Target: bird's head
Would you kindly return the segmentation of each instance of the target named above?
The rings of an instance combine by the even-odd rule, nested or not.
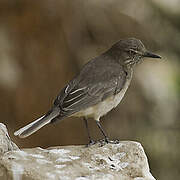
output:
[[[145,57],[154,58],[161,58],[161,56],[154,54],[148,51],[147,51],[145,47],[141,41],[135,38],[127,38],[129,39],[125,39],[121,40],[114,45],[114,47],[118,50],[120,57],[120,63],[122,63],[126,65],[132,66],[141,62]]]

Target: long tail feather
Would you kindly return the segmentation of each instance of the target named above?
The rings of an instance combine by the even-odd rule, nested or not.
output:
[[[36,120],[22,128],[18,130],[14,133],[15,136],[19,136],[20,138],[24,138],[32,134],[37,131],[41,128],[47,124],[48,124],[52,121],[51,120],[58,116],[60,112],[59,108],[55,108],[57,109],[52,109],[54,110],[50,111],[45,115]]]

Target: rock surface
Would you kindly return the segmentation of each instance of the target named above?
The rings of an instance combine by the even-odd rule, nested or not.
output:
[[[0,155],[4,154],[6,152],[13,150],[17,150],[18,148],[16,144],[12,142],[9,136],[6,126],[2,123],[0,123]]]
[[[8,152],[5,150],[3,156],[1,153],[0,160],[0,179],[4,180],[8,180],[12,179],[17,180],[44,180],[48,179],[53,180],[99,180],[103,179],[108,180],[155,180],[151,173],[150,174],[147,158],[142,147],[140,143],[129,141],[123,141],[118,144],[105,144],[103,147],[102,144],[98,143],[89,147],[85,147],[84,145],[78,146],[64,146],[56,147],[45,149],[39,147],[35,148],[18,150],[18,148],[10,148]]]

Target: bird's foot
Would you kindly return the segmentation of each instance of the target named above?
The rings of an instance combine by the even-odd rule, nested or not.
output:
[[[113,140],[105,139],[106,143],[115,144],[119,144],[120,141],[117,139]]]
[[[97,143],[95,142],[97,141],[91,140],[90,140],[88,144],[85,146],[87,147],[91,146]]]
[[[120,142],[117,138],[117,140],[111,140],[108,138],[107,138],[97,141],[102,145],[100,146],[104,146],[104,145],[109,143],[110,144],[118,144]]]

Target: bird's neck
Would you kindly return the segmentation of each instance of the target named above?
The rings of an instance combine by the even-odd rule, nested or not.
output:
[[[126,52],[122,51],[117,48],[117,49],[114,47],[112,47],[112,48],[105,52],[105,55],[110,57],[112,59],[116,61],[116,62],[124,67],[129,70],[133,68],[135,65],[136,64],[130,64],[126,63],[129,58],[130,58]]]

